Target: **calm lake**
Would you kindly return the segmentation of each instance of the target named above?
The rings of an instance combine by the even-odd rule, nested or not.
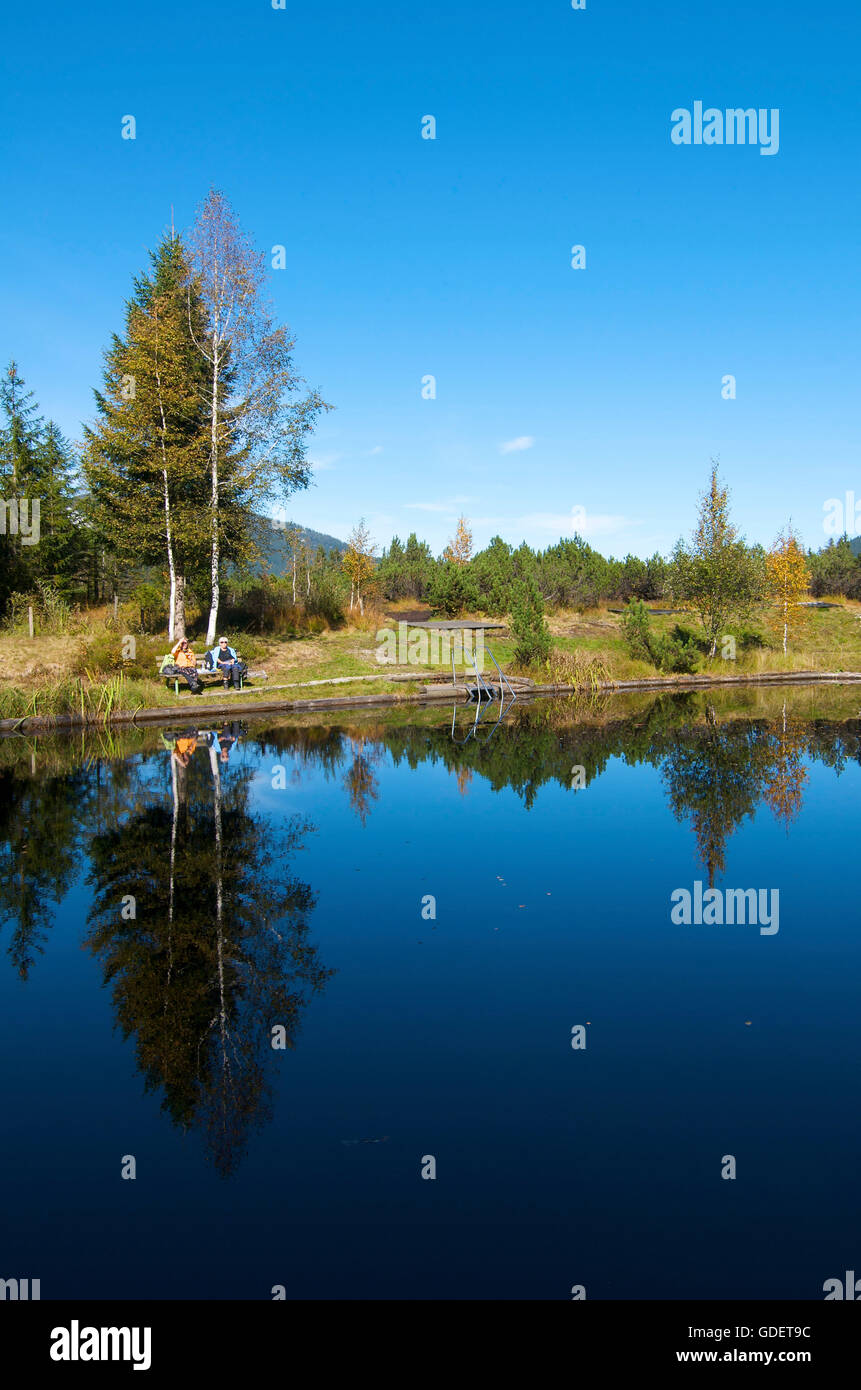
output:
[[[859,816],[861,736],[857,689],[832,687],[515,705],[503,720],[442,707],[252,720],[207,728],[5,740],[0,745],[3,839],[0,897],[0,1092],[2,1096],[0,1278],[40,1278],[42,1298],[271,1298],[280,1285],[288,1298],[570,1298],[576,1285],[590,1298],[823,1298],[824,1281],[861,1267]]]

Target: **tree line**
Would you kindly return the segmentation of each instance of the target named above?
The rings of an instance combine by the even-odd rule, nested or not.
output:
[[[468,521],[461,516],[456,534],[439,558],[412,532],[405,544],[396,535],[379,559],[374,578],[386,600],[418,599],[453,617],[473,610],[500,617],[521,610],[584,609],[615,601],[639,611],[646,602],[663,600],[690,608],[698,615],[712,656],[728,623],[742,621],[763,603],[770,608],[784,648],[798,623],[801,600],[809,593],[814,599],[827,594],[861,599],[861,557],[854,552],[847,536],[829,542],[818,551],[807,551],[790,523],[782,528],[770,548],[747,544],[730,518],[729,493],[714,461],[700,499],[696,527],[689,541],[679,540],[668,558],[656,553],[647,560],[629,554],[622,560],[604,557],[577,534],[563,539],[541,551],[523,543],[515,547],[498,535],[482,550],[474,554]]]

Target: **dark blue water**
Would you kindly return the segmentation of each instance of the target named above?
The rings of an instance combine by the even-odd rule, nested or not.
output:
[[[211,751],[204,730],[193,746],[160,735],[3,745],[0,1042],[2,1049],[0,1277],[41,1278],[42,1297],[264,1298],[282,1284],[288,1298],[566,1298],[581,1284],[588,1298],[823,1298],[823,1281],[861,1265],[859,1181],[859,816],[861,725],[850,697],[835,695],[814,720],[793,694],[739,710],[697,697],[582,712],[536,705],[518,710],[485,742],[452,743],[449,712],[436,710],[358,724],[234,726]],[[779,928],[671,922],[671,893],[693,886],[779,890]],[[586,787],[572,789],[572,767],[583,767]],[[279,1024],[289,1046],[270,1046]]]

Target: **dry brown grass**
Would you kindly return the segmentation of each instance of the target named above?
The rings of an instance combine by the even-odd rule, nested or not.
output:
[[[0,681],[18,681],[25,679],[35,684],[53,680],[74,670],[82,649],[81,638],[74,636],[39,636],[33,639],[10,634],[0,634]]]

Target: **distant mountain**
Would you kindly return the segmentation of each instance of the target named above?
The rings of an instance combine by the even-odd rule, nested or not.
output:
[[[288,567],[288,560],[286,542],[286,532],[293,523],[274,522],[271,518],[256,516],[255,539],[263,560],[253,567],[254,572],[264,568],[270,573],[278,575],[285,573]],[[314,554],[321,545],[327,553],[334,551],[341,553],[346,552],[347,546],[345,542],[326,533],[321,533],[306,527],[301,528],[304,542]]]

